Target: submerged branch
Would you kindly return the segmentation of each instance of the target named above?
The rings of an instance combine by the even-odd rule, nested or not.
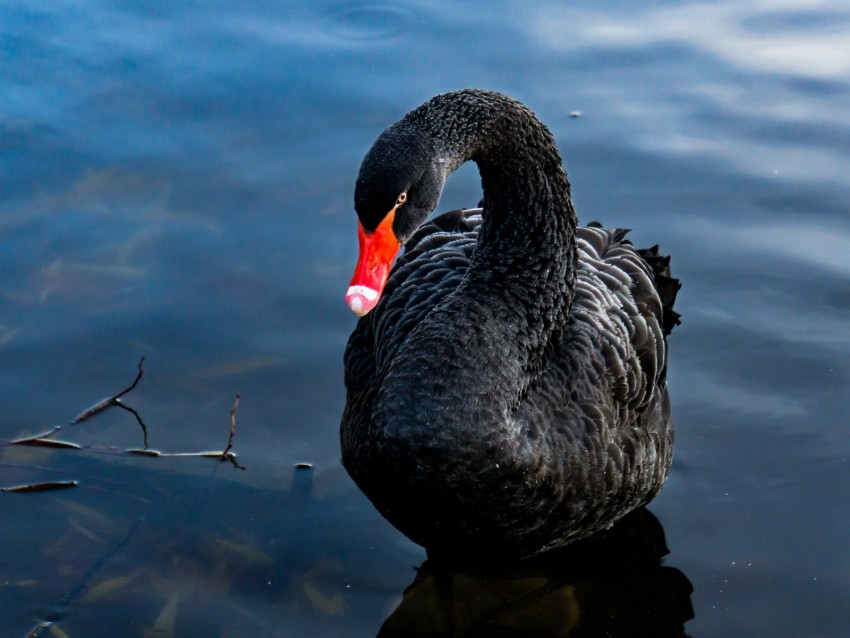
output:
[[[80,423],[112,407],[118,407],[133,414],[143,433],[143,448],[121,450],[111,447],[81,445],[51,438],[63,429],[63,425],[56,425],[51,429],[36,435],[9,441],[0,440],[0,448],[13,445],[76,450],[107,454],[126,454],[135,456],[160,457],[195,457],[212,458],[222,461],[228,461],[236,468],[243,470],[247,469],[238,463],[235,454],[232,450],[236,427],[236,413],[242,396],[237,393],[230,414],[230,430],[226,446],[222,452],[188,452],[168,453],[149,449],[147,428],[140,414],[133,408],[125,404],[121,398],[136,388],[143,375],[143,363],[146,356],[141,356],[138,365],[138,371],[132,383],[126,388],[114,395],[97,403],[84,411],[72,421],[71,425]],[[77,481],[54,481],[49,482],[7,487],[0,487],[0,492],[31,492],[77,486]]]
[[[237,462],[235,453],[231,452],[236,429],[236,412],[241,399],[241,395],[237,393],[233,406],[230,411],[231,425],[228,440],[225,449],[221,452],[214,451],[192,452],[164,452],[148,449],[147,445],[142,449],[126,449],[125,453],[137,456],[160,457],[188,457],[211,458],[221,461],[229,461],[236,469],[245,470],[246,468]]]
[[[226,447],[220,456],[222,461],[229,460],[237,469],[245,470],[246,468],[238,464],[236,460],[235,454],[231,452],[233,440],[235,434],[236,424],[236,413],[241,397],[240,393],[236,393],[234,404],[230,411],[231,422],[231,426],[227,444]]]
[[[113,406],[117,406],[129,409],[121,403],[120,398],[136,388],[143,374],[142,365],[146,356],[142,355],[139,361],[137,374],[131,385],[114,395],[108,398],[103,400],[87,409],[77,416],[71,423],[74,424],[81,422]],[[145,433],[146,437],[146,431],[142,422],[138,419]]]
[[[114,406],[119,407],[133,414],[142,430],[143,434],[143,443],[144,449],[148,449],[148,435],[146,426],[138,412],[134,409],[126,405],[117,398],[115,398]]]
[[[7,487],[0,487],[0,492],[35,492],[75,487],[78,485],[78,481],[73,480],[69,481],[55,481],[36,483]]]
[[[135,389],[143,374],[142,364],[143,364],[146,355],[142,355],[137,366],[138,370],[137,374],[132,384],[125,389],[120,392],[114,397],[116,400],[121,398],[122,396]]]
[[[11,445],[36,446],[58,448],[77,449],[81,449],[81,446],[77,444],[69,442],[49,439],[42,436],[36,436],[12,441],[7,444]]]

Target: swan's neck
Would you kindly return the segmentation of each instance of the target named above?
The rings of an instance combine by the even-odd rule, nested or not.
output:
[[[570,200],[569,186],[552,134],[524,106],[501,95],[470,92],[467,100],[458,105],[456,93],[450,107],[440,104],[439,97],[408,115],[413,124],[426,130],[444,148],[451,170],[468,159],[478,163],[484,194],[484,219],[473,261],[462,284],[423,320],[409,336],[385,378],[381,392],[386,396],[376,417],[386,425],[461,446],[464,435],[481,436],[475,424],[509,425],[514,410],[541,373],[563,333],[574,289],[576,252],[574,238],[576,219]],[[469,440],[470,445],[480,447],[481,440]]]
[[[481,229],[467,294],[482,291],[492,283],[500,293],[510,296],[522,295],[529,315],[558,314],[561,309],[568,309],[572,293],[576,254],[574,237],[576,220],[570,197],[570,188],[553,135],[527,107],[501,94],[474,90],[467,90],[438,96],[407,115],[404,121],[433,139],[449,173],[468,160],[476,162],[480,171],[484,196],[484,222]]]

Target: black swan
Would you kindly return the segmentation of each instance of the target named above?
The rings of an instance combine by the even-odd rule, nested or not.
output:
[[[361,316],[345,351],[346,404],[341,425],[342,462],[356,483],[393,525],[430,552],[499,560],[533,556],[600,531],[659,493],[671,466],[673,435],[666,381],[666,336],[679,319],[672,307],[679,284],[656,249],[637,250],[624,237],[628,231],[578,227],[567,178],[552,134],[527,107],[502,94],[480,90],[463,90],[436,96],[384,131],[364,158],[356,182],[355,207],[359,220],[360,257],[346,299],[352,310]],[[447,176],[468,159],[479,165],[483,191],[482,208],[450,212],[424,223],[436,206]],[[401,245],[406,248],[391,271],[391,265]]]

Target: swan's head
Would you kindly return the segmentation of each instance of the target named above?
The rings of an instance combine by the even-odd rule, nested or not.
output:
[[[363,316],[377,305],[386,282],[393,262],[400,248],[429,216],[438,203],[447,172],[437,153],[433,139],[402,121],[384,131],[366,155],[361,165],[355,189],[355,207],[358,217],[359,257],[355,271],[346,295],[346,302],[355,314]]]

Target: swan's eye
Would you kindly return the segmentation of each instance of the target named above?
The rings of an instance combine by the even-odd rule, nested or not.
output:
[[[406,192],[403,192],[398,196],[396,205],[398,206],[406,202],[408,196]]]

